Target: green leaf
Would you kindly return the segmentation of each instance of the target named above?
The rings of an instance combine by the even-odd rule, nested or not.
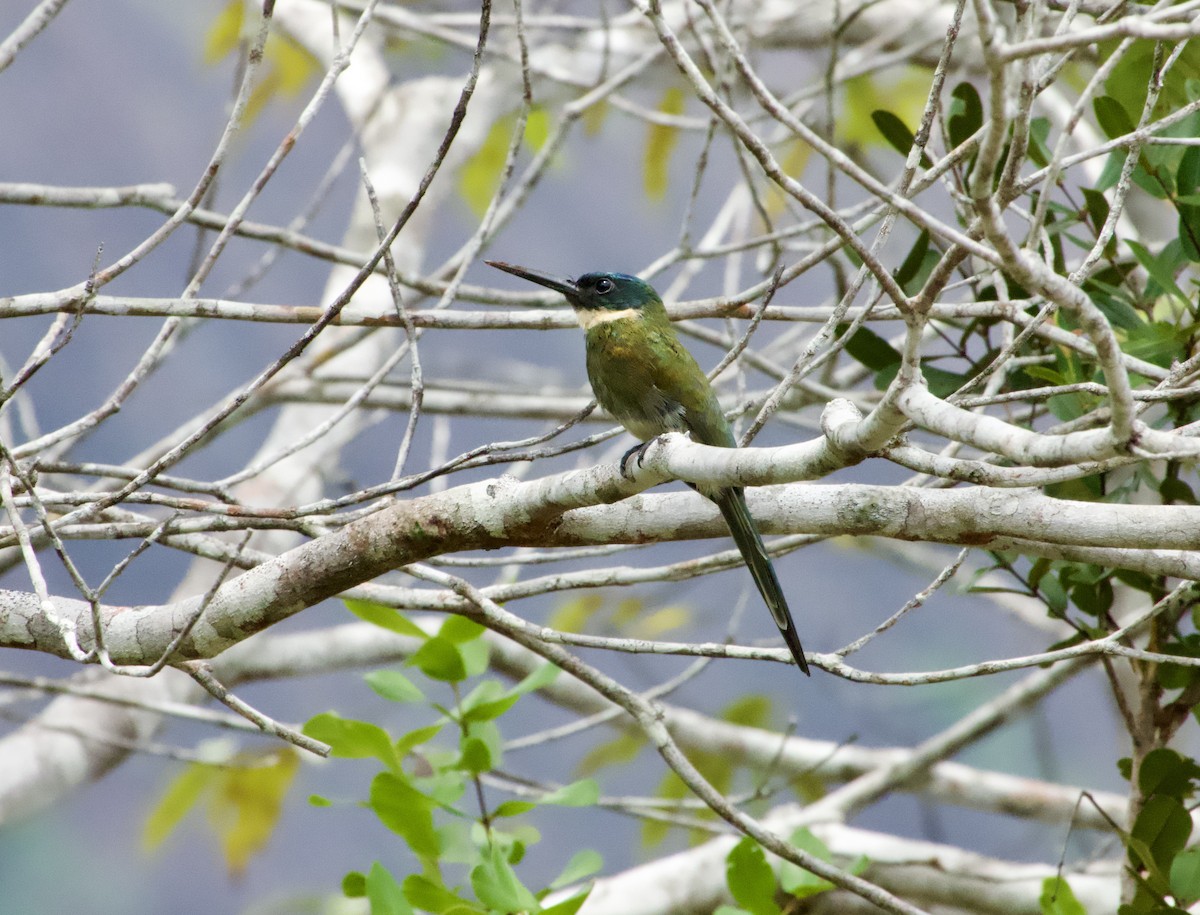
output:
[[[1200,184],[1200,147],[1189,146],[1183,154],[1176,173],[1176,182],[1179,195],[1175,203],[1179,214],[1179,236],[1184,256],[1194,263],[1200,261],[1200,205],[1192,201]]]
[[[479,900],[489,908],[503,912],[537,911],[539,907],[536,897],[522,884],[498,847],[493,845],[486,860],[471,871],[471,883]]]
[[[1169,748],[1156,748],[1145,756],[1139,769],[1139,788],[1144,796],[1165,795],[1181,800],[1185,800],[1191,797],[1195,791],[1197,779],[1200,779],[1200,767],[1192,760]]]
[[[191,763],[173,779],[162,797],[149,814],[143,826],[141,844],[143,851],[150,852],[156,851],[184,818],[196,805],[204,794],[219,780],[221,771],[219,767],[201,763]]]
[[[733,847],[726,859],[726,881],[731,893],[738,905],[754,915],[778,915],[780,909],[774,900],[776,889],[776,879],[761,847],[749,837],[745,837]]]
[[[1166,368],[1185,357],[1185,345],[1189,332],[1187,328],[1163,321],[1157,321],[1144,324],[1128,332],[1126,341],[1122,349],[1128,354]]]
[[[1145,321],[1129,302],[1125,295],[1115,288],[1092,277],[1084,285],[1084,289],[1114,328],[1121,330],[1134,330],[1140,328]]]
[[[511,800],[503,802],[494,809],[490,815],[494,818],[502,818],[513,817],[521,815],[537,808],[537,804],[531,801]]]
[[[511,694],[499,680],[489,678],[480,682],[464,697],[457,704],[457,714],[460,719],[466,718],[469,711],[477,706],[488,704],[507,697]]]
[[[422,776],[418,787],[433,804],[450,810],[465,795],[468,780],[461,771],[452,767],[458,756],[445,761],[445,765],[434,776]]]
[[[501,767],[504,753],[504,742],[499,729],[493,721],[472,722],[466,729],[466,738],[483,743],[487,750],[490,761],[488,765],[488,770]],[[482,757],[475,755],[472,759],[481,761]],[[478,754],[477,750],[472,752]]]
[[[670,157],[678,141],[678,128],[664,124],[650,123],[648,130],[643,168],[644,188],[647,197],[651,200],[660,200],[665,197],[669,184],[668,167]],[[686,97],[682,89],[676,86],[667,89],[660,100],[657,111],[670,115],[681,115],[684,110]]]
[[[424,700],[424,693],[408,678],[398,671],[389,669],[373,671],[365,675],[364,679],[374,692],[385,699],[398,702],[414,702]]]
[[[360,758],[373,757],[378,759],[390,768],[398,770],[400,762],[389,735],[382,729],[372,723],[343,718],[332,712],[326,712],[313,717],[304,726],[302,733],[331,745],[333,757]]]
[[[415,638],[424,641],[431,636],[393,608],[376,603],[355,599],[346,599],[342,602],[355,616],[364,621],[401,635]]]
[[[1066,880],[1056,877],[1048,877],[1043,880],[1039,903],[1041,915],[1087,915],[1086,910],[1076,897]]]
[[[490,648],[487,641],[483,639],[477,639],[457,645],[462,658],[467,677],[480,676],[488,670],[490,654]]]
[[[1196,495],[1191,486],[1183,480],[1176,477],[1169,477],[1161,481],[1158,487],[1160,496],[1165,503],[1172,503],[1192,505],[1198,504]]]
[[[1097,96],[1093,101],[1093,107],[1099,126],[1108,139],[1114,139],[1131,133],[1134,129],[1133,121],[1120,102],[1110,96]]]
[[[870,328],[863,326],[858,329],[846,343],[845,349],[852,357],[866,367],[874,371],[879,371],[892,366],[898,366],[902,360],[901,354]]]
[[[964,374],[946,371],[922,361],[922,374],[931,393],[935,396],[941,398],[947,397],[955,392],[967,382],[968,376]]]
[[[343,877],[341,885],[343,894],[348,898],[363,898],[366,894],[366,878],[361,872],[351,871]]]
[[[1059,579],[1052,576],[1046,576],[1040,583],[1039,589],[1052,615],[1060,617],[1065,614],[1068,604],[1068,596]]]
[[[415,747],[427,742],[439,734],[444,727],[444,723],[440,723],[413,730],[397,740],[394,745],[394,750],[398,758],[403,758]]]
[[[561,672],[560,668],[549,662],[546,662],[513,686],[511,692],[517,695],[525,695],[549,685],[555,681]]]
[[[1097,191],[1103,191],[1113,188],[1118,182],[1123,169],[1124,154],[1118,149],[1108,155],[1100,175],[1095,184]]]
[[[558,889],[577,882],[598,872],[603,867],[603,857],[593,849],[583,849],[575,853],[557,877],[552,880],[549,885],[549,889]]]
[[[1151,857],[1148,861],[1143,850],[1138,852],[1143,864],[1163,874],[1169,872],[1173,859],[1185,847],[1192,828],[1191,819],[1182,803],[1176,798],[1160,794],[1150,797],[1138,815],[1130,835],[1130,844],[1132,849],[1135,840],[1144,845]]]
[[[1047,366],[1039,365],[1029,365],[1022,368],[1024,374],[1036,382],[1046,382],[1052,385],[1060,385],[1068,383],[1060,372]]]
[[[447,682],[460,682],[466,678],[467,674],[465,663],[461,653],[454,643],[436,635],[428,639],[410,658],[409,663],[415,666],[432,679]]]
[[[460,768],[475,776],[490,771],[494,766],[489,746],[485,741],[477,738],[467,738],[463,740],[459,764]]]
[[[1110,209],[1107,199],[1102,192],[1093,188],[1086,187],[1081,189],[1085,201],[1085,205],[1088,217],[1094,229],[1098,232],[1108,220]]]
[[[438,636],[456,645],[461,645],[478,638],[486,631],[483,625],[475,621],[456,614],[450,614],[439,629]]]
[[[458,913],[483,913],[484,910],[452,892],[440,881],[424,875],[412,874],[403,880],[403,891],[406,899],[416,909],[437,913],[453,912]]]
[[[554,905],[541,910],[541,915],[575,915],[586,901],[592,890],[592,886],[589,887],[572,897]]]
[[[833,885],[826,880],[791,862],[783,861],[780,870],[780,883],[787,892],[798,898],[805,898],[831,889]],[[793,833],[790,839],[791,844],[825,862],[831,861],[832,857],[826,845],[805,827]]]
[[[475,706],[460,719],[465,723],[492,720],[502,715],[519,700],[519,696],[511,695],[495,701],[487,703],[481,703]]]
[[[506,692],[498,681],[490,680],[481,684],[461,701],[459,708],[459,720],[465,723],[485,721],[494,719],[504,714],[521,698],[520,694],[512,691]]]
[[[876,128],[890,146],[906,158],[916,143],[915,135],[898,115],[886,110],[878,109],[871,113],[871,119]],[[931,168],[933,164],[927,153],[922,149],[920,164],[922,168]]]
[[[1163,663],[1157,667],[1157,680],[1163,689],[1171,690],[1187,688],[1200,679],[1200,670],[1190,665]],[[1192,633],[1179,640],[1171,641],[1161,645],[1160,652],[1186,658],[1200,657],[1200,635]],[[1194,716],[1199,709],[1194,704],[1191,709]]]
[[[1165,200],[1174,193],[1173,181],[1171,173],[1161,168],[1148,167],[1146,152],[1142,156],[1132,173],[1132,182],[1152,196]]]
[[[951,146],[956,148],[970,138],[983,126],[983,106],[978,92],[972,84],[964,82],[957,85],[952,92],[952,97],[947,124]]]
[[[1046,117],[1036,117],[1031,120],[1027,148],[1027,153],[1030,159],[1040,168],[1047,167],[1052,157],[1052,153],[1047,143],[1051,124]]]
[[[540,803],[569,807],[582,807],[595,805],[599,798],[599,786],[593,779],[587,778],[573,782],[545,795],[540,799]]]
[[[922,229],[904,261],[895,273],[896,281],[908,295],[914,295],[921,289],[939,260],[938,253],[930,248],[930,236],[926,230]]]
[[[372,864],[365,881],[365,893],[370,903],[372,915],[412,915],[413,909],[405,898],[402,888],[382,865],[377,861]]]
[[[1172,894],[1184,907],[1189,907],[1200,898],[1200,847],[1192,846],[1176,856],[1172,863],[1170,873],[1170,885]]]
[[[429,859],[436,859],[440,850],[440,843],[433,825],[432,813],[433,801],[415,788],[405,778],[390,772],[381,772],[371,781],[369,805],[383,824],[401,836],[418,856]],[[419,908],[425,907],[408,895],[410,903]]]
[[[1093,617],[1100,618],[1111,608],[1114,598],[1114,594],[1110,579],[1105,578],[1097,582],[1091,583],[1080,583],[1071,588],[1070,593],[1071,600],[1081,612]]]

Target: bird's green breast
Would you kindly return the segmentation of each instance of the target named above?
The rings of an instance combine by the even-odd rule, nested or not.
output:
[[[708,380],[690,353],[678,340],[669,323],[638,315],[591,324],[586,331],[587,373],[598,402],[637,438],[647,440],[666,431],[690,432],[698,442],[733,447],[734,441]]]

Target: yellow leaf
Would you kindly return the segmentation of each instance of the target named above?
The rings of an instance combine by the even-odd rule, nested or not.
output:
[[[686,625],[692,616],[690,612],[685,606],[673,605],[639,616],[632,629],[632,633],[635,637],[651,639]]]
[[[631,761],[639,754],[645,743],[645,739],[635,732],[626,732],[609,741],[600,744],[594,747],[587,753],[576,767],[576,774],[580,776],[589,776],[606,767]]]
[[[719,713],[719,717],[723,720],[749,727],[766,728],[770,720],[772,704],[770,699],[766,696],[761,694],[751,694],[739,698],[724,707]]]
[[[244,116],[244,123],[248,125],[254,122],[278,88],[279,82],[278,76],[270,67],[264,66],[259,80],[254,86],[247,101]]]
[[[247,124],[252,123],[265,107],[267,102],[278,96],[295,96],[318,71],[318,61],[301,46],[288,38],[272,34],[269,38],[264,51],[264,60],[259,81],[252,91],[247,104],[245,119]]]
[[[204,62],[209,65],[215,64],[237,49],[240,41],[244,17],[244,0],[229,0],[209,29],[206,38],[204,52]]]
[[[786,144],[778,157],[783,171],[792,178],[801,179],[812,152],[812,147],[802,139],[796,138]],[[776,215],[784,210],[790,195],[771,182],[767,187],[766,209],[769,214]]]
[[[524,143],[534,152],[540,151],[548,139],[550,130],[550,120],[548,112],[542,107],[536,106],[531,108],[527,117],[524,136]]]
[[[318,74],[320,65],[317,59],[303,46],[284,35],[272,34],[268,40],[264,56],[278,74],[280,91],[288,95],[297,95],[310,80]]]
[[[516,120],[516,115],[508,115],[494,122],[482,144],[463,166],[459,176],[459,192],[476,216],[482,216],[499,188]],[[549,134],[549,116],[543,108],[535,107],[529,111],[522,141],[535,151],[543,146]]]
[[[611,620],[612,624],[619,629],[633,623],[643,611],[645,604],[641,599],[631,597],[621,599],[612,613]]]
[[[600,132],[609,110],[607,100],[601,99],[600,101],[588,107],[582,117],[585,133],[590,136],[594,136]]]
[[[642,824],[641,835],[642,844],[644,848],[653,848],[664,841],[674,826],[667,821],[647,818]],[[678,776],[672,771],[664,774],[655,794],[656,798],[672,801],[681,800],[689,796],[690,790]],[[698,814],[703,817],[707,810]]]
[[[221,771],[222,777],[209,811],[211,823],[218,836],[231,876],[240,876],[253,856],[266,845],[279,819],[286,794],[298,767],[298,754],[289,748],[275,750],[266,758],[256,764],[227,767]]]
[[[928,71],[914,66],[886,70],[877,74],[866,74],[848,79],[844,88],[843,109],[836,126],[837,139],[839,143],[864,147],[888,145],[875,126],[871,115],[875,110],[884,109],[894,114],[910,127],[919,121],[928,88]]]
[[[661,124],[651,123],[647,137],[644,164],[644,186],[647,197],[652,200],[660,200],[664,198],[669,184],[668,175],[669,158],[678,140],[678,128]],[[685,98],[682,88],[672,86],[664,93],[657,110],[665,114],[676,115],[683,114]]]
[[[548,624],[551,628],[571,632],[579,632],[585,629],[589,620],[603,607],[603,599],[600,595],[589,593],[580,596],[568,601],[555,610],[551,615]]]
[[[509,141],[515,120],[512,115],[497,119],[479,148],[462,167],[459,177],[459,192],[476,216],[482,216],[499,186],[508,149]]]
[[[161,799],[148,816],[143,827],[141,844],[143,851],[149,853],[157,850],[220,775],[221,768],[201,763],[194,763],[187,766],[170,784]]]
[[[798,774],[789,780],[792,790],[806,803],[813,803],[824,797],[826,793],[826,786],[824,780],[813,771],[807,771]]]

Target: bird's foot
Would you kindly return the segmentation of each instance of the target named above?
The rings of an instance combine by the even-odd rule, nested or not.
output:
[[[639,469],[642,465],[648,448],[658,439],[654,438],[638,444],[629,449],[621,458],[620,465],[622,476],[628,479],[632,479],[633,471],[629,465],[630,459],[636,457],[636,465]]]

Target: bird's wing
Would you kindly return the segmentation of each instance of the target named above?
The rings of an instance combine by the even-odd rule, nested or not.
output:
[[[736,443],[729,425],[725,419],[714,390],[703,371],[669,327],[664,331],[654,331],[661,335],[652,350],[656,355],[651,368],[653,386],[662,398],[676,405],[685,429],[700,443],[733,448]]]

